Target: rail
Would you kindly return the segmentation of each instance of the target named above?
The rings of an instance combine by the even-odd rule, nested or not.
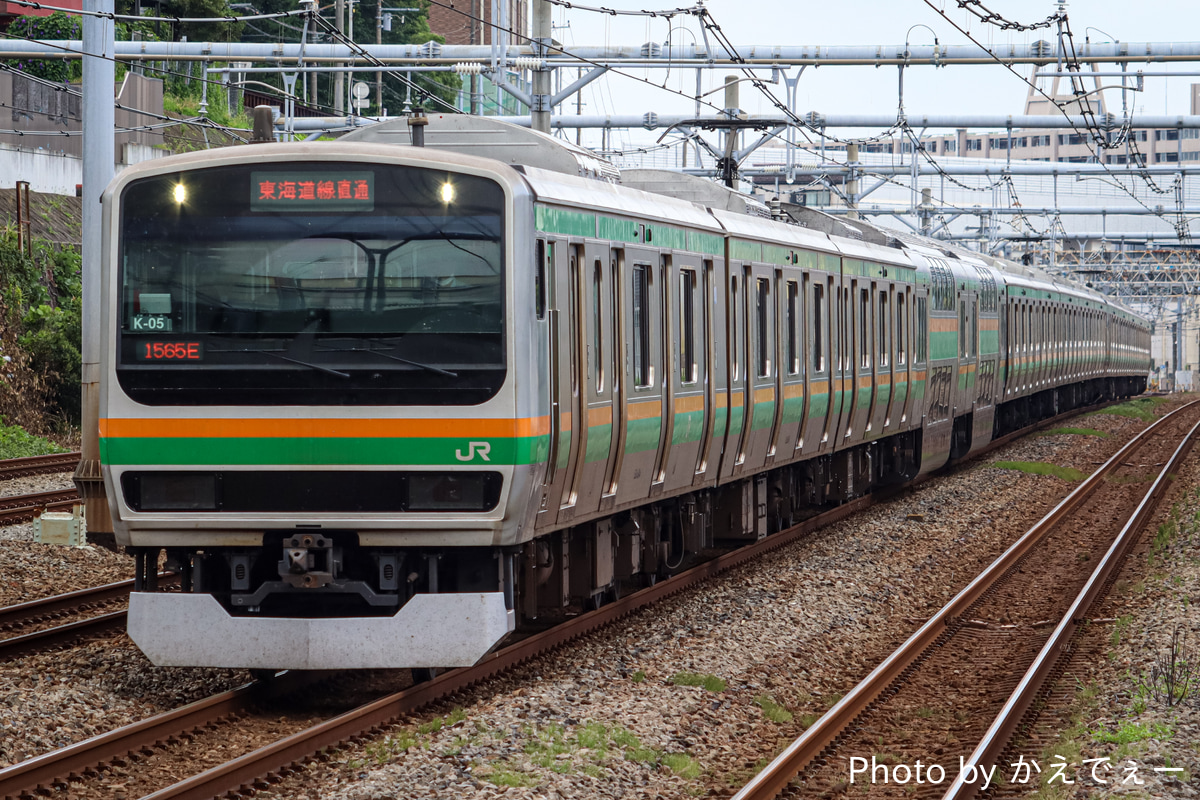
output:
[[[1162,417],[1137,435],[1086,479],[900,646],[737,793],[732,800],[769,800],[778,796],[806,766],[832,750],[840,734],[865,712],[898,680],[909,677],[924,654],[952,631],[956,622],[972,605],[986,594],[1000,578],[1022,559],[1055,524],[1082,503],[1125,458],[1176,415],[1196,406],[1200,401],[1193,401]],[[1144,500],[1139,512],[1147,505]]]

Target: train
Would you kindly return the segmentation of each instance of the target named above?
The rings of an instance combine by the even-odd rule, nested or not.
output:
[[[1148,321],[1098,292],[1026,267],[948,244],[811,211],[782,209],[695,176],[652,170],[623,170],[565,141],[487,118],[431,115],[417,137],[406,119],[374,124],[331,142],[251,144],[150,160],[120,172],[104,193],[98,448],[115,538],[135,559],[137,585],[129,604],[128,633],[154,665],[287,669],[410,668],[421,673],[477,662],[516,630],[586,610],[685,568],[709,548],[762,539],[820,510],[966,458],[997,437],[1064,410],[1143,392],[1151,365]],[[181,591],[155,591],[156,572],[163,563],[180,576]]]

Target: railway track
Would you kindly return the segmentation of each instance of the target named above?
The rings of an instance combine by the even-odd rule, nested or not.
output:
[[[1030,712],[1046,695],[1093,603],[1104,594],[1123,558],[1169,483],[1170,475],[1195,438],[1200,401],[1166,415],[1127,444],[1021,538],[734,796],[734,800],[765,800],[779,796],[802,797],[861,790],[862,796],[937,797],[952,800],[976,796],[986,783],[990,792],[1005,791],[981,777],[981,773],[1011,779],[1000,770],[1018,755],[1011,751],[1014,733],[1030,728]],[[915,769],[919,760],[926,766],[925,780],[918,784]],[[850,784],[854,769],[859,787]],[[941,774],[927,771],[936,763]],[[1150,465],[1161,470],[1147,475]]]
[[[136,789],[154,800],[173,798],[211,798],[231,792],[250,792],[289,773],[297,765],[328,749],[383,728],[400,718],[571,642],[729,570],[810,535],[814,531],[908,490],[904,488],[855,500],[759,542],[724,555],[540,634],[536,634],[491,654],[475,667],[451,670],[430,681],[379,698],[323,722],[291,734],[172,785]],[[125,763],[132,754],[187,762],[189,757],[169,754],[180,743],[204,730],[247,715],[256,702],[254,691],[240,691],[236,698],[214,699],[124,728],[0,771],[0,797],[27,796],[39,787],[64,786],[72,775],[96,775],[103,764]],[[1081,412],[1077,410],[994,442],[986,453],[1040,428],[1056,424]]]
[[[79,452],[66,453],[0,460],[0,481],[21,477],[61,472],[75,469],[81,456]]]
[[[46,511],[69,510],[81,501],[75,488],[22,495],[0,497],[0,526],[17,524],[34,519]]]
[[[16,634],[0,640],[0,660],[5,660],[27,653],[72,643],[82,638],[119,629],[125,624],[126,609],[111,610],[116,606],[125,604],[134,585],[131,579],[0,608],[0,634]],[[171,573],[163,573],[159,575],[160,587],[171,587],[178,584],[178,577]],[[65,619],[70,621],[48,627],[43,627]],[[83,618],[73,619],[86,614],[92,615]]]

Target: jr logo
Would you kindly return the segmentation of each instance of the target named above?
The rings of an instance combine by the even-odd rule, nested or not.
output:
[[[468,443],[468,450],[465,456],[461,449],[455,451],[457,460],[464,462],[473,461],[477,455],[485,461],[489,461],[490,446],[490,442],[479,442],[473,441]]]

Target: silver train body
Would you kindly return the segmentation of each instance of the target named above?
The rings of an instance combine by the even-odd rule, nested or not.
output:
[[[524,620],[573,612],[676,570],[714,543],[762,538],[813,511],[942,466],[1035,419],[1103,398],[1141,393],[1150,367],[1148,324],[1101,295],[1012,264],[914,237],[897,237],[812,214],[807,227],[757,216],[754,202],[677,177],[647,176],[618,184],[610,167],[568,147],[459,118],[434,121],[426,149],[405,146],[407,126],[387,124],[335,143],[244,146],[147,162],[124,171],[106,191],[100,445],[105,486],[117,540],[138,557],[140,586],[130,605],[129,632],[155,664],[274,668],[441,667],[474,663]],[[184,578],[181,593],[149,592],[162,551]]]

